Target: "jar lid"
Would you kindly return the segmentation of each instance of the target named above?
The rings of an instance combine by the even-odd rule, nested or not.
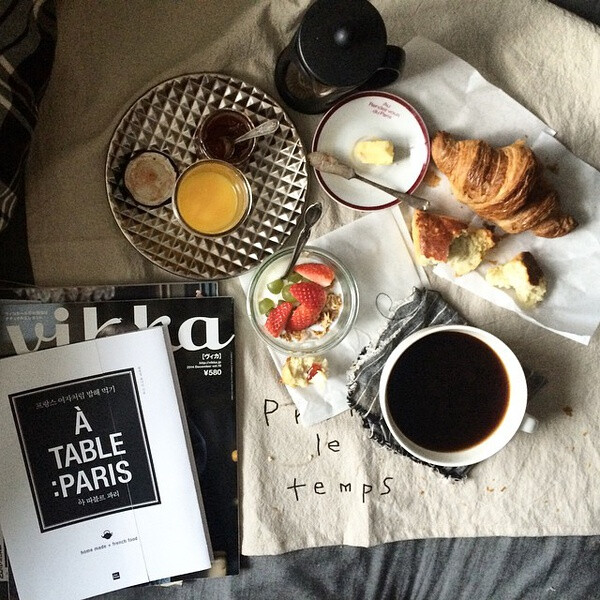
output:
[[[297,45],[299,54],[307,71],[323,84],[339,87],[356,86],[366,81],[382,63],[386,54],[387,38],[384,22],[377,10],[368,0],[317,0],[307,10],[298,31]]]

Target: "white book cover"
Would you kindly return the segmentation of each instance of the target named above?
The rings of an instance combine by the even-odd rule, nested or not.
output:
[[[191,462],[185,419],[168,338],[164,326],[62,346],[0,360],[0,528],[4,536],[20,600],[76,600],[159,579],[210,568],[210,545],[206,534],[201,498]]]

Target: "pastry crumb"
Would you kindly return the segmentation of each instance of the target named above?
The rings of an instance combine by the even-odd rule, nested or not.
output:
[[[325,387],[327,381],[328,371],[328,364],[326,358],[311,356],[288,356],[281,370],[281,382],[291,387],[306,387],[310,384],[314,384],[321,389]]]
[[[440,176],[430,168],[427,171],[423,181],[428,187],[437,187],[441,180]]]
[[[527,308],[534,308],[544,297],[547,290],[547,283],[545,275],[533,255],[529,252],[521,252],[509,261],[488,270],[485,276],[487,282],[495,287],[513,290],[518,303]]]

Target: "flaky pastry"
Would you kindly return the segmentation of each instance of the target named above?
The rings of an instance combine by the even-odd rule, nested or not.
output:
[[[482,261],[485,255],[495,244],[492,232],[486,228],[470,227],[467,223],[449,216],[434,213],[430,211],[415,210],[412,219],[412,234],[416,259],[423,266],[433,265],[439,263],[447,263],[452,269],[456,276],[461,276],[477,268]]]
[[[551,238],[562,236],[573,230],[578,225],[573,217],[564,213],[560,207],[557,193],[542,178],[542,167],[531,149],[521,139],[508,146],[495,148],[481,140],[456,140],[447,132],[437,132],[432,141],[431,154],[438,169],[448,177],[453,193],[459,201],[465,204],[481,217],[496,224],[509,234],[530,230],[537,236]]]

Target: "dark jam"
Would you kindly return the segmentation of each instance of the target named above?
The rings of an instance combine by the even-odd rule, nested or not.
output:
[[[506,413],[509,394],[509,382],[505,368],[497,354],[486,344],[470,335],[458,332],[442,331],[425,336],[416,342],[403,353],[393,368],[388,382],[387,395],[390,415],[404,435],[422,447],[435,451],[443,452],[465,450],[485,440],[498,426]]]
[[[224,160],[233,164],[239,164],[248,158],[253,148],[254,141],[250,140],[233,145],[233,141],[238,137],[248,132],[252,127],[251,121],[244,114],[231,110],[218,110],[206,118],[201,125],[198,132],[198,146],[201,151],[210,158]]]

